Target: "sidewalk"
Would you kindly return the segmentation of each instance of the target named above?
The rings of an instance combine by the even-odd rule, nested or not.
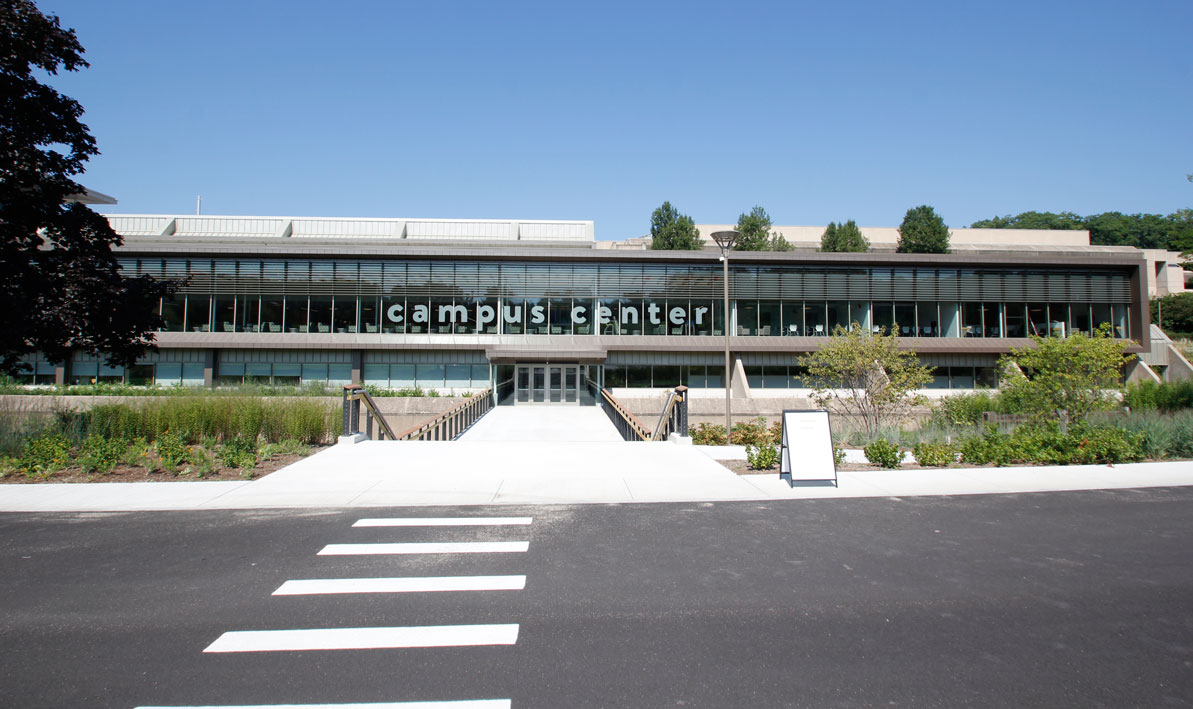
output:
[[[826,483],[804,483],[790,488],[776,473],[738,476],[719,465],[698,447],[663,443],[500,441],[371,442],[335,446],[256,481],[0,485],[0,511],[118,511],[512,504],[637,503],[651,502],[813,499],[852,497],[898,497],[928,495],[959,495],[1193,485],[1193,462],[1168,462],[1097,466],[861,471],[839,473],[839,487]]]

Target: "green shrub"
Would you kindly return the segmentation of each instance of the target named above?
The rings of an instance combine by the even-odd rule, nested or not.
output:
[[[999,399],[997,394],[993,395],[981,392],[943,397],[932,411],[931,423],[939,427],[954,426],[974,426],[982,423],[984,412],[991,411],[1000,412],[1002,404]]]
[[[1128,385],[1122,402],[1133,411],[1142,411],[1157,410],[1165,412],[1173,412],[1193,408],[1193,381],[1186,380],[1177,382],[1160,382],[1146,381]]]
[[[740,422],[733,425],[732,432],[732,443],[737,445],[750,446],[762,446],[774,442],[764,417],[758,417],[751,422]]]
[[[869,462],[886,469],[895,469],[901,465],[903,454],[897,445],[883,438],[880,438],[864,448],[865,456]]]
[[[190,471],[200,478],[206,477],[215,471],[215,460],[211,453],[202,446],[193,446],[188,448],[188,452],[187,463]]]
[[[118,464],[122,461],[129,446],[124,440],[117,438],[109,438],[93,434],[82,441],[79,453],[76,459],[84,473],[99,473],[104,474],[112,472]]]
[[[270,460],[282,455],[307,455],[310,451],[310,447],[304,443],[300,441],[292,439],[288,439],[275,443],[267,443],[262,445],[258,451],[258,455],[261,460]]]
[[[169,472],[174,472],[180,464],[186,461],[188,454],[186,443],[181,435],[173,431],[167,430],[157,436],[154,445],[156,454],[163,468]]]
[[[919,465],[926,467],[942,467],[954,464],[956,460],[956,452],[953,446],[946,442],[931,442],[921,441],[916,443],[912,450],[913,457]]]
[[[71,461],[70,452],[70,444],[66,437],[59,433],[50,433],[46,432],[30,439],[26,443],[21,460],[21,472],[28,477],[47,477],[53,473],[68,467]]]
[[[750,468],[756,470],[768,470],[779,466],[780,458],[778,448],[772,444],[764,444],[762,445],[750,445],[746,447],[747,463]]]
[[[725,445],[725,427],[707,423],[701,423],[689,429],[689,434],[692,439],[694,445]]]
[[[991,443],[986,435],[975,434],[963,437],[957,446],[960,454],[961,462],[974,465],[985,465],[992,462]],[[997,436],[1001,434],[993,433]]]
[[[1091,426],[1083,424],[1073,427],[1069,434],[1072,443],[1076,443],[1069,461],[1079,464],[1104,463],[1111,464],[1141,460],[1144,456],[1144,435],[1140,433],[1132,433],[1113,426]]]
[[[846,457],[845,449],[834,445],[833,451],[835,467],[839,467],[845,463]]]
[[[235,437],[226,441],[219,449],[218,456],[225,466],[245,470],[251,470],[257,463],[257,447],[256,440],[245,437]]]

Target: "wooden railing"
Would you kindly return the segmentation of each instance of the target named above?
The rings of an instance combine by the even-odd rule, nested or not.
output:
[[[651,429],[644,424],[611,394],[607,388],[600,389],[598,398],[608,417],[626,441],[665,441],[673,431],[682,435],[687,436],[687,405],[686,396],[687,388],[681,386],[670,392],[662,413],[655,427]],[[590,389],[596,390],[595,383],[589,381]]]
[[[361,404],[364,404],[366,411],[366,428],[365,433],[368,438],[372,440],[373,421],[375,417],[379,425],[379,439],[383,441],[386,435],[392,440],[397,440],[394,432],[379,410],[375,402],[364,387],[359,385],[343,385],[343,420],[342,435],[349,436],[361,433],[359,426]]]
[[[458,437],[482,416],[494,407],[494,392],[492,388],[487,388],[447,411],[412,427],[397,435],[396,440],[412,441],[416,440],[431,441],[447,441],[454,440]]]

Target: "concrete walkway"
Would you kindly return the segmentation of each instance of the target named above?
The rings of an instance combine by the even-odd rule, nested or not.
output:
[[[847,497],[899,497],[925,495],[956,495],[1193,485],[1193,462],[1144,463],[1127,465],[841,472],[839,487],[817,482],[791,488],[776,474],[737,476],[695,447],[666,443],[502,441],[479,440],[454,442],[373,442],[336,446],[253,482],[193,482],[0,485],[0,511],[85,511],[174,510],[496,504],[625,503],[680,501],[780,500]]]
[[[492,441],[559,441],[582,442],[622,442],[622,437],[603,410],[596,406],[503,406],[494,408],[486,414],[459,438],[459,442]]]

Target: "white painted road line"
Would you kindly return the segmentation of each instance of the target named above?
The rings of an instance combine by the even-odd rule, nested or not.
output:
[[[137,707],[137,709],[509,709],[511,702],[507,699],[462,699],[462,701],[449,702],[374,702],[367,704],[236,704],[234,708],[227,704],[212,704],[201,707]]]
[[[343,628],[286,630],[240,631],[226,632],[204,650],[206,653],[255,652],[407,648],[508,645],[517,643],[519,624],[488,624],[478,625]]]
[[[298,595],[378,593],[524,590],[527,576],[521,575],[500,576],[413,577],[288,580],[273,592],[273,596]]]
[[[352,527],[410,527],[433,526],[497,526],[528,525],[532,524],[533,517],[462,517],[458,518],[381,518],[359,519]]]
[[[430,542],[330,544],[319,551],[318,555],[443,554],[448,553],[506,553],[527,552],[529,541],[517,541],[513,542]]]

